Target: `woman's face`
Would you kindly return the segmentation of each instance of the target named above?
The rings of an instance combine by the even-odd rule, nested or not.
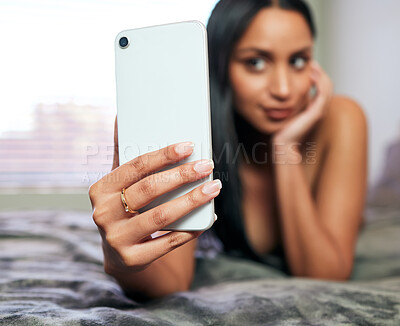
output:
[[[229,63],[229,74],[230,82],[234,92],[234,100],[238,113],[262,133],[271,134],[279,130],[294,116],[306,108],[308,101],[308,96],[311,85],[309,62],[312,60],[313,40],[310,29],[302,15],[294,11],[284,10],[277,8],[268,8],[260,11],[255,17],[244,34],[234,47]]]

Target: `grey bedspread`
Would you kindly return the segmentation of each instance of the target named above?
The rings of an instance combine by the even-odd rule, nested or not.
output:
[[[358,241],[356,262],[351,282],[331,282],[288,277],[279,271],[255,262],[231,257],[221,254],[214,258],[197,258],[196,274],[191,291],[178,293],[147,303],[137,303],[125,297],[116,283],[103,272],[100,238],[89,214],[66,212],[16,212],[0,214],[0,325],[234,325],[400,325],[400,213],[398,208],[369,208],[369,220]]]

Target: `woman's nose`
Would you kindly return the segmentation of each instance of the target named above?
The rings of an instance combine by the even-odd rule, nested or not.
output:
[[[275,71],[273,74],[272,80],[270,86],[270,91],[271,95],[279,100],[283,101],[288,99],[290,96],[291,90],[289,73],[285,67],[276,67]]]

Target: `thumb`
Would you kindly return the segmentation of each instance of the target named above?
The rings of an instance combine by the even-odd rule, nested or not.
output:
[[[117,117],[116,115],[114,126],[114,148],[113,161],[112,170],[113,170],[119,166],[119,155],[118,136],[118,130],[117,121]]]

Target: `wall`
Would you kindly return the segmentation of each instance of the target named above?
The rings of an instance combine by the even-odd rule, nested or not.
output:
[[[369,124],[369,168],[370,184],[375,184],[382,174],[385,164],[385,153],[389,144],[400,138],[400,106],[398,96],[400,89],[400,44],[399,40],[400,30],[400,0],[317,0],[320,11],[320,22],[322,26],[322,33],[320,37],[322,62],[323,66],[331,77],[335,87],[335,93],[349,95],[360,103],[366,113]]]

